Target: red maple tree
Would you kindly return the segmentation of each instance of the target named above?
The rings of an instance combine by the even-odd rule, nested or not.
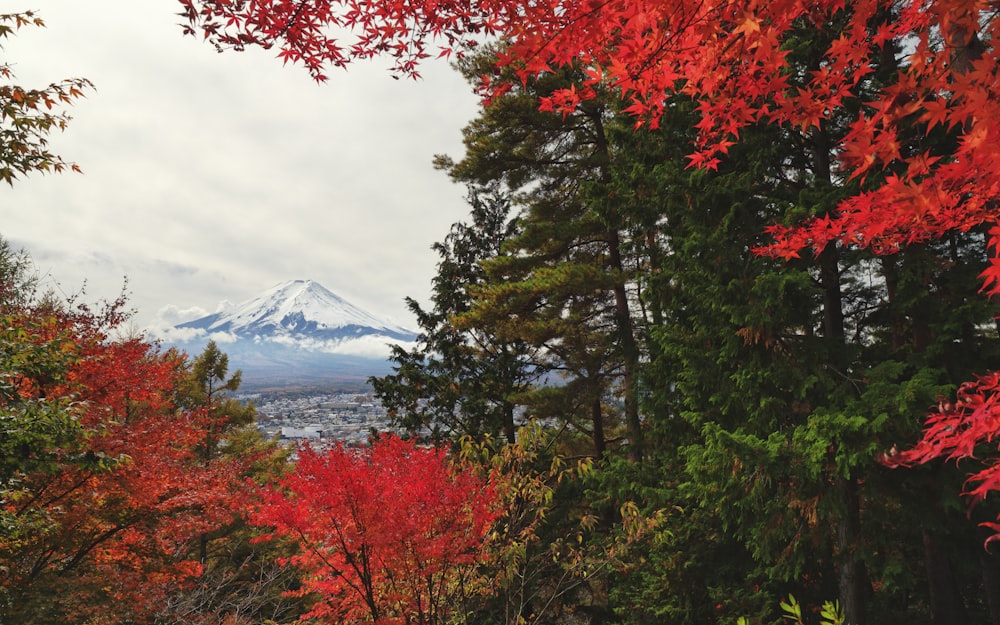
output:
[[[420,447],[390,435],[365,448],[350,448],[339,444],[324,452],[302,446],[293,472],[261,494],[261,500],[251,519],[254,524],[271,528],[263,539],[287,538],[297,544],[299,552],[288,561],[303,572],[300,596],[313,596],[317,599],[307,616],[323,622],[369,621],[385,625],[400,623],[428,625],[445,622],[454,592],[470,575],[483,550],[484,536],[498,514],[495,489],[468,467],[462,466],[438,449]]]
[[[162,351],[141,338],[111,339],[108,334],[125,318],[119,305],[102,312],[32,309],[6,319],[21,326],[17,341],[35,357],[49,346],[67,357],[50,366],[38,361],[31,375],[18,374],[15,391],[5,398],[5,407],[15,411],[34,402],[59,402],[79,425],[78,436],[50,449],[26,449],[26,453],[46,460],[17,477],[18,495],[4,502],[5,512],[15,523],[33,520],[32,531],[0,537],[0,558],[6,572],[3,584],[14,596],[14,619],[40,620],[42,615],[69,614],[82,619],[100,616],[103,622],[143,622],[160,608],[167,593],[196,579],[202,568],[191,550],[195,538],[228,523],[235,513],[228,502],[241,490],[246,459],[220,458],[210,463],[200,462],[196,452],[211,424],[208,410],[182,410],[175,403],[177,390],[187,372],[186,356],[174,351]]]

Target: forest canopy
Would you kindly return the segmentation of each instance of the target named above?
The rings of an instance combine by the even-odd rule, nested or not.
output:
[[[17,622],[199,622],[550,623],[772,623],[825,603],[824,620],[851,623],[1000,623],[997,420],[1000,297],[998,11],[991,2],[859,2],[455,1],[378,2],[180,0],[185,29],[221,49],[268,48],[323,81],[329,68],[378,55],[391,56],[399,75],[414,76],[431,57],[446,56],[484,98],[482,112],[464,128],[465,154],[438,156],[436,167],[468,189],[469,217],[443,234],[429,302],[407,301],[422,330],[414,348],[393,350],[393,373],[370,381],[404,439],[382,433],[365,449],[297,450],[297,462],[255,436],[251,412],[223,393],[239,385],[217,348],[194,358],[112,333],[124,320],[120,301],[96,311],[35,296],[24,254],[3,248],[3,445],[0,614]],[[3,134],[9,183],[27,171],[57,168],[42,139],[60,120],[34,117],[23,88],[3,87],[4,122],[29,135]],[[0,24],[27,25],[32,17],[5,16]]]

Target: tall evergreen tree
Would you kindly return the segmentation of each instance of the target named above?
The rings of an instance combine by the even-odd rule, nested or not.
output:
[[[847,131],[848,110],[811,129],[750,129],[716,173],[685,172],[672,144],[685,140],[683,131],[671,131],[671,116],[684,115],[681,106],[668,110],[661,132],[635,137],[631,155],[660,151],[665,163],[630,182],[661,197],[663,254],[648,293],[662,323],[655,325],[647,378],[661,482],[643,475],[650,498],[682,506],[686,513],[671,524],[678,544],[657,549],[661,571],[645,566],[618,589],[624,602],[648,601],[653,588],[674,587],[658,604],[628,603],[622,611],[637,622],[668,614],[682,622],[716,622],[720,613],[770,616],[779,596],[792,589],[816,604],[836,595],[852,623],[959,622],[986,618],[988,608],[975,591],[981,575],[995,580],[995,565],[968,537],[973,533],[956,497],[944,495],[962,476],[946,466],[906,475],[890,472],[878,462],[881,452],[916,436],[921,415],[937,396],[996,356],[987,304],[973,300],[974,275],[985,266],[982,234],[953,234],[948,241],[916,247],[891,260],[831,243],[815,258],[777,265],[751,252],[769,223],[830,215],[839,200],[859,182],[840,179],[831,146]],[[840,25],[833,20],[826,30],[803,26],[788,51],[806,77]],[[884,77],[878,72],[859,88],[871,88]]]
[[[536,377],[543,373],[534,361],[533,350],[522,340],[502,337],[484,328],[455,326],[454,318],[468,311],[472,304],[473,292],[485,279],[482,261],[503,255],[502,246],[518,230],[517,220],[511,218],[511,205],[508,197],[496,188],[470,185],[468,198],[472,221],[455,223],[445,240],[432,246],[440,258],[432,285],[432,308],[426,311],[415,299],[407,298],[408,307],[416,316],[421,330],[416,347],[408,350],[393,346],[394,373],[370,380],[376,395],[387,409],[395,425],[417,433],[428,432],[433,439],[449,438],[455,440],[464,435],[478,438],[484,435],[500,436],[513,443],[517,426],[517,398],[529,389]]]
[[[509,337],[517,337],[541,349],[549,367],[566,375],[564,388],[550,387],[534,397],[536,409],[578,426],[591,440],[593,454],[604,455],[609,431],[622,425],[625,432],[616,439],[627,442],[626,450],[634,460],[642,457],[642,429],[638,405],[638,373],[641,360],[636,285],[636,264],[630,256],[630,216],[618,210],[618,203],[606,201],[609,164],[613,157],[606,124],[615,116],[613,95],[587,104],[578,111],[562,118],[538,111],[536,99],[570,83],[570,69],[529,82],[493,101],[465,130],[466,154],[459,162],[442,162],[456,181],[498,182],[510,189],[521,209],[521,233],[506,244],[506,254],[485,262],[489,283],[477,292],[476,306],[460,320],[465,326],[488,326]],[[477,55],[466,62],[462,71],[474,82],[492,62],[494,51]]]
[[[221,351],[214,341],[209,341],[202,353],[192,359],[189,373],[180,392],[180,403],[190,408],[201,408],[210,411],[212,425],[206,432],[201,451],[204,460],[209,461],[233,446],[238,438],[246,436],[249,430],[255,433],[254,422],[256,415],[256,409],[252,402],[242,402],[234,397],[242,382],[242,373],[239,369],[230,376],[228,355]]]

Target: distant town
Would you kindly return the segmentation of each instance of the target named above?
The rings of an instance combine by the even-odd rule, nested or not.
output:
[[[272,439],[276,438],[288,444],[307,441],[316,446],[339,441],[349,444],[364,444],[373,430],[386,431],[391,428],[386,411],[377,399],[369,393],[338,393],[316,392],[312,393],[245,393],[238,396],[241,400],[253,402],[257,409],[257,425],[265,437]]]

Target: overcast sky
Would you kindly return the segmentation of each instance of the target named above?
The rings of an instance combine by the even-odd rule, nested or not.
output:
[[[86,279],[88,301],[117,296],[127,275],[136,325],[144,328],[215,311],[221,301],[243,301],[286,279],[314,279],[358,306],[411,327],[416,326],[401,300],[409,295],[425,303],[437,259],[429,247],[447,234],[450,224],[466,218],[465,190],[431,167],[434,154],[462,155],[461,129],[477,112],[478,101],[458,74],[442,61],[426,65],[422,81],[394,80],[381,64],[356,64],[346,72],[331,69],[329,82],[317,86],[300,66],[284,66],[269,52],[223,53],[180,31],[176,0],[4,0],[3,12],[33,9],[46,21],[46,29],[26,28],[5,43],[2,58],[13,65],[18,85],[36,88],[67,77],[88,77],[97,87],[69,109],[73,118],[68,131],[51,136],[51,150],[82,167],[84,174],[32,175],[0,190],[1,235],[30,252],[39,270],[57,280],[63,292],[77,292]]]

